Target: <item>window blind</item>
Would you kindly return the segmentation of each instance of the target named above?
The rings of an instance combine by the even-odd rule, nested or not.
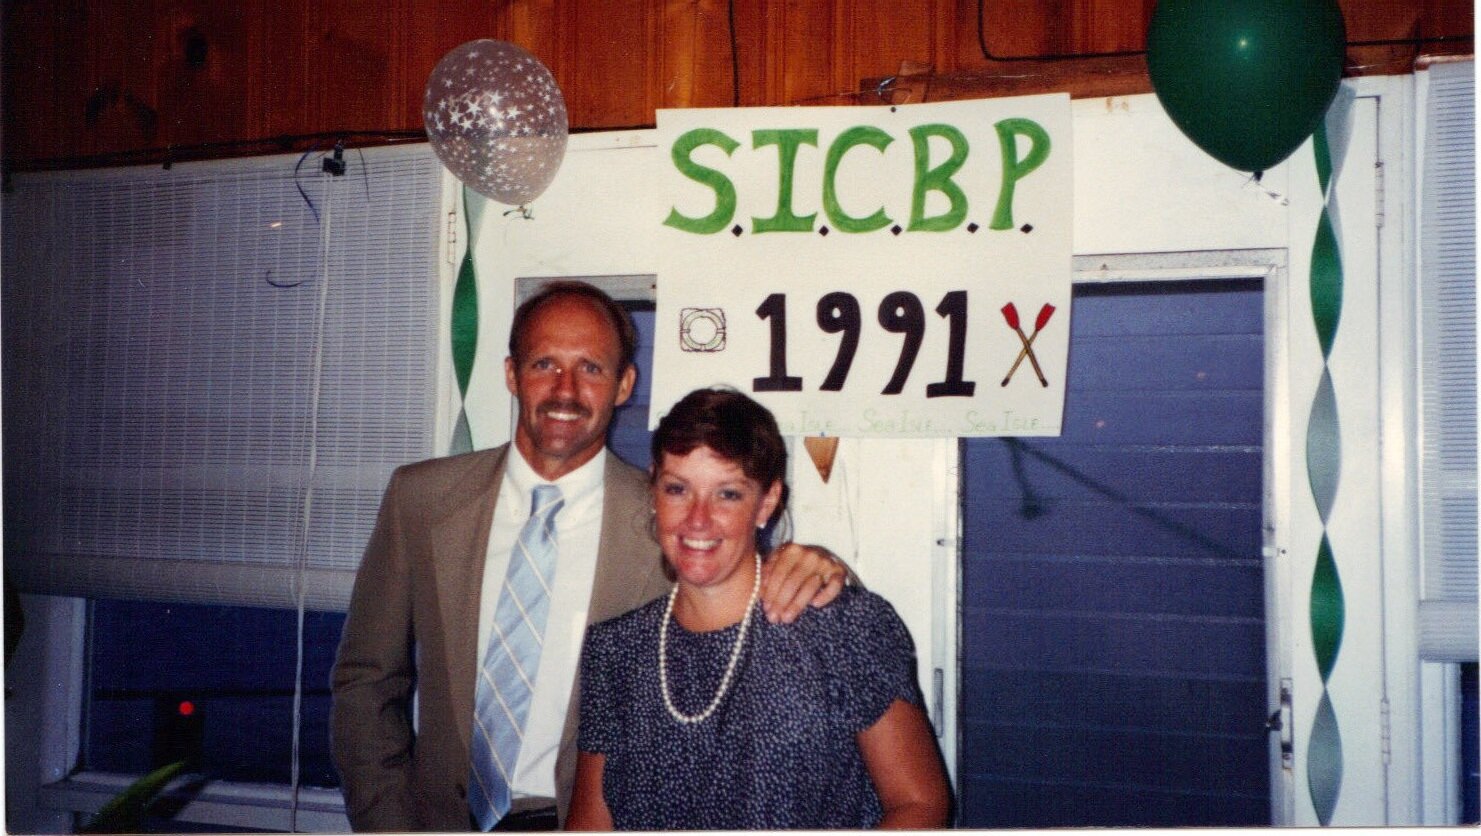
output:
[[[292,607],[300,584],[311,609],[343,609],[385,485],[395,466],[432,455],[437,346],[440,167],[426,145],[349,152],[347,174],[332,178],[296,156],[106,171],[16,175],[4,202],[3,300],[6,576],[21,591],[66,595]]]
[[[1423,591],[1419,611],[1421,657],[1433,661],[1475,661],[1477,657],[1477,368],[1476,335],[1475,89],[1474,62],[1437,64],[1430,68],[1420,214],[1420,380],[1422,402],[1421,519]]]

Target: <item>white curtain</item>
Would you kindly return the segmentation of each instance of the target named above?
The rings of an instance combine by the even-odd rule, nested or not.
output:
[[[1429,97],[1423,120],[1425,137],[1420,216],[1420,329],[1419,368],[1422,403],[1421,517],[1422,521],[1423,592],[1419,610],[1421,657],[1431,661],[1477,661],[1478,506],[1477,501],[1477,422],[1475,140],[1475,65],[1470,61],[1433,65],[1429,70]]]
[[[385,483],[395,466],[432,455],[437,352],[440,167],[426,145],[346,152],[347,174],[336,178],[320,172],[317,158],[292,155],[237,161],[52,174],[17,174],[4,200],[4,374],[5,568],[7,580],[22,591],[62,595],[294,607],[343,610]]]

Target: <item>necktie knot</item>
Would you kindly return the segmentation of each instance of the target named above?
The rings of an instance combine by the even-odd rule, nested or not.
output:
[[[548,507],[556,503],[557,507],[551,508],[549,513],[553,517],[559,510],[558,504],[562,502],[561,490],[555,484],[542,484],[537,486],[532,490],[531,507],[531,517],[540,516]]]

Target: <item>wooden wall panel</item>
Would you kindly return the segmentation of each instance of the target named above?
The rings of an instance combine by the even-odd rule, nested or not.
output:
[[[1065,7],[1066,0],[978,0],[974,24],[978,30],[978,38],[985,60],[1002,60],[1030,58],[1059,54],[1067,51],[1067,25],[1071,19]]]
[[[3,4],[3,20],[4,62],[4,130],[3,145],[7,153],[24,159],[47,156],[47,141],[60,136],[78,137],[81,133],[83,112],[77,107],[67,108],[54,94],[61,89],[81,90],[85,86],[84,69],[74,52],[67,52],[62,32],[81,29],[82,3],[60,4],[16,0]],[[65,122],[64,113],[71,117],[71,123]]]
[[[821,0],[778,0],[771,4],[771,12],[765,24],[765,75],[759,88],[751,89],[745,104],[837,104],[836,94],[853,90],[857,85],[846,78],[846,68],[840,65],[845,41],[839,10],[847,4]]]
[[[1471,0],[1426,0],[1423,4],[1423,13],[1420,21],[1422,37],[1437,36],[1464,36],[1472,34],[1475,3]]]
[[[739,66],[738,103],[742,106],[758,106],[785,100],[790,82],[785,50],[779,47],[785,35],[791,6],[798,4],[782,0],[762,0],[762,2],[738,4],[734,11],[736,59]],[[831,43],[828,39],[813,43]],[[732,102],[737,97],[732,90]]]
[[[896,74],[904,62],[923,62],[934,66],[937,62],[932,48],[935,30],[941,17],[935,4],[907,4],[882,0],[852,0],[847,31],[848,59],[845,64],[851,84],[847,86],[840,84],[839,89],[858,88],[858,79]]]
[[[366,14],[366,4],[357,0],[319,0],[311,4],[309,24],[313,39],[308,55],[307,74],[309,113],[312,131],[375,131],[386,125],[405,125],[420,120],[420,107],[408,114],[402,89],[414,86],[405,74],[405,40],[408,36],[409,3],[402,0],[378,3],[379,13]]]
[[[411,0],[404,28],[407,34],[404,44],[403,70],[405,82],[400,92],[403,101],[402,106],[411,119],[403,127],[418,126],[425,92],[426,81],[439,60],[451,49],[468,41],[485,38],[508,39],[507,31],[497,32],[500,24],[492,3],[487,0]]]
[[[1144,46],[1145,31],[1155,4],[1149,0],[978,0],[973,17],[980,15],[981,45],[984,60],[1038,58],[1066,55],[1088,55],[1141,50]],[[970,22],[975,30],[979,24],[975,19]]]
[[[278,139],[296,135],[379,134],[419,132],[425,79],[445,52],[471,39],[490,37],[519,43],[547,64],[565,94],[573,131],[652,125],[656,108],[859,103],[876,101],[867,90],[879,81],[909,71],[911,94],[946,99],[1064,90],[1081,97],[1150,91],[1142,51],[1155,0],[718,0],[239,0],[5,0],[4,8],[4,157],[10,167],[137,162],[164,156],[229,155],[307,146],[313,139],[281,145]],[[1474,12],[1470,0],[1340,0],[1348,23],[1350,74],[1409,72],[1418,55],[1471,53]]]
[[[497,35],[525,47],[548,67],[565,97],[572,129],[598,129],[650,124],[656,96],[658,50],[651,48],[661,29],[661,4],[655,0],[627,2],[623,0],[575,0],[571,2],[534,1],[510,3],[501,13],[498,29],[508,34]]]
[[[656,3],[655,73],[653,77],[652,100],[654,107],[670,108],[691,107],[728,107],[736,102],[736,90],[751,90],[754,73],[737,75],[733,57],[739,60],[742,68],[752,68],[763,42],[758,40],[750,18],[737,8],[736,40],[732,43],[729,12],[725,0],[700,0],[690,3]],[[653,118],[640,112],[627,113],[628,125],[651,123]],[[741,98],[741,104],[755,103]]]
[[[1070,51],[1074,53],[1107,53],[1143,50],[1145,45],[1145,34],[1156,4],[1154,0],[1142,0],[1138,3],[1125,0],[1080,0],[1067,23]]]
[[[1418,36],[1424,16],[1424,6],[1416,4],[1355,2],[1357,0],[1347,0],[1341,3],[1350,40],[1360,33],[1362,39],[1401,38]]]
[[[1472,51],[1473,7],[1450,0],[1427,0],[1411,3],[1384,3],[1361,0],[1342,0],[1342,4],[1349,42],[1347,71],[1352,74],[1387,74],[1407,72],[1420,54],[1441,54],[1455,52],[1457,45],[1463,53]],[[1421,43],[1370,43],[1376,41],[1404,41],[1411,39]],[[1460,45],[1449,39],[1467,35]]]
[[[259,11],[251,18],[246,59],[248,86],[246,91],[247,133],[241,138],[261,138],[313,132],[313,127],[306,117],[309,112],[308,64],[310,51],[307,36],[312,0],[254,0],[253,7]],[[272,3],[272,14],[261,12],[262,3]]]
[[[72,40],[80,33],[61,33],[70,43],[66,51],[77,58],[84,67],[84,89],[54,90],[60,106],[72,112],[81,105],[85,115],[85,130],[82,135],[82,152],[95,154],[133,147],[157,147],[170,142],[160,131],[159,105],[153,69],[157,21],[154,3],[135,3],[133,14],[99,14],[97,9],[89,7],[82,21],[80,44]]]
[[[657,13],[658,53],[654,58],[652,91],[656,108],[694,107],[696,100],[696,77],[694,73],[696,54],[705,50],[699,16],[692,5],[667,4]]]
[[[558,82],[567,93],[568,108],[573,106],[579,118],[572,121],[598,128],[637,125],[652,121],[644,115],[651,110],[649,61],[656,57],[647,47],[651,40],[650,18],[656,11],[650,3],[626,3],[619,0],[587,0],[582,3],[562,7],[564,16],[556,30],[560,37],[562,73],[570,82]]]
[[[214,141],[220,137],[247,136],[251,129],[247,99],[252,86],[247,63],[249,27],[261,14],[244,15],[242,6],[205,0],[178,0],[158,3],[152,41],[152,73],[161,133],[171,144],[188,145]]]
[[[965,60],[975,60],[978,54],[975,37],[975,17],[972,13],[974,6],[970,0],[936,0],[936,10],[937,22],[931,46],[936,71],[950,73],[960,68]]]
[[[1065,91],[1079,98],[1152,92],[1145,62],[1145,32],[1156,5],[1155,0],[1058,0],[1046,4],[1032,0],[956,0],[953,14],[960,31],[941,43],[954,44],[958,64],[952,70],[944,60],[923,83],[931,101]],[[1472,54],[1474,10],[1458,0],[1339,0],[1346,22],[1348,42],[1346,75],[1411,73],[1418,58],[1428,55]],[[977,37],[980,13],[982,38]]]

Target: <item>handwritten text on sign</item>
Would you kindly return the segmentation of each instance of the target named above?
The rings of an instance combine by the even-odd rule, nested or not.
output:
[[[653,403],[654,421],[689,390],[724,383],[749,393],[770,408],[787,434],[869,436],[1055,435],[1061,423],[1068,339],[1071,265],[1071,147],[1068,97],[1058,95],[894,107],[683,110],[658,112],[659,146],[666,159],[660,184],[670,209],[661,223]]]

